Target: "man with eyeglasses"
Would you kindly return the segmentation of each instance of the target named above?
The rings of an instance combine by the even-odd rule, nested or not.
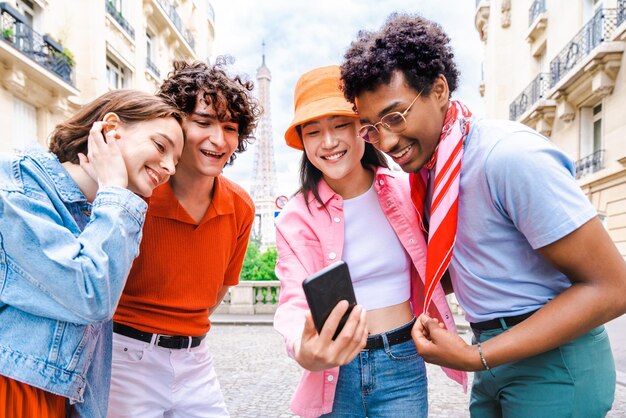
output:
[[[572,161],[538,133],[516,122],[479,119],[450,95],[457,87],[459,74],[447,36],[438,24],[417,16],[393,14],[378,32],[361,31],[346,53],[342,69],[345,96],[358,109],[362,125],[358,135],[381,150],[411,176],[411,196],[422,225],[428,240],[426,283],[426,305],[431,286],[443,277],[444,287],[454,291],[473,329],[473,345],[469,345],[423,314],[413,329],[413,338],[419,353],[426,361],[462,370],[475,371],[470,407],[472,417],[597,417],[605,415],[613,403],[616,375],[608,337],[602,324],[626,312],[626,265],[576,181]]]

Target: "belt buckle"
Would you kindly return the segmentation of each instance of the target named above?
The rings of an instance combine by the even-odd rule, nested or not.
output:
[[[188,336],[186,337],[182,336],[178,336],[179,340],[178,349],[190,349],[191,347],[192,341],[192,337]]]

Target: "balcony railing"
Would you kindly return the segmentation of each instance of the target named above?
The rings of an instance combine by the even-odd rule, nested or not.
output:
[[[105,0],[106,9],[108,13],[126,32],[131,38],[135,39],[135,33],[134,28],[130,24],[123,16],[121,12],[115,6],[113,2],[109,0]]]
[[[626,0],[619,0],[618,5],[618,7],[617,26],[620,26],[626,19]]]
[[[576,177],[577,179],[598,171],[603,168],[603,162],[604,150],[599,150],[579,160],[575,163]]]
[[[151,57],[146,57],[146,67],[155,75],[156,75],[158,79],[160,76],[160,72],[158,68],[154,62],[149,58]]]
[[[554,87],[572,68],[586,57],[597,46],[609,38],[617,26],[617,9],[603,9],[598,10],[592,18],[561,51],[550,63],[551,79],[550,88]]]
[[[10,45],[43,67],[57,75],[69,84],[73,85],[73,60],[64,51],[63,47],[47,35],[41,35],[23,21],[24,18],[10,6],[3,2],[0,5],[0,32],[3,40]]]
[[[166,13],[173,24],[183,37],[191,49],[195,49],[195,40],[193,36],[189,30],[183,25],[182,20],[176,9],[174,5],[170,3],[166,0],[157,0],[158,2]]]
[[[550,73],[540,73],[523,91],[510,105],[509,110],[509,119],[515,121],[539,100],[546,97],[546,93],[549,89],[550,77]]]
[[[531,26],[532,24],[540,14],[545,12],[546,11],[545,0],[534,0],[529,10],[529,21],[528,25]]]

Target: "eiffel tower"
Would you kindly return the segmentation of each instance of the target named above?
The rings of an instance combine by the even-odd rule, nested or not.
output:
[[[271,123],[270,91],[271,74],[265,63],[264,42],[263,47],[262,63],[257,72],[258,97],[264,111],[255,132],[256,144],[251,192],[252,197],[255,203],[256,211],[255,223],[252,237],[260,242],[262,252],[271,246],[275,246],[275,239],[274,214],[276,209],[275,202],[276,196],[275,191],[276,179],[274,159],[273,141]]]

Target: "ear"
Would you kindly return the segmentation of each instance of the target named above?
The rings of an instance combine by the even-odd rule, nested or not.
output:
[[[443,74],[441,74],[434,80],[433,86],[431,90],[431,94],[438,104],[447,109],[450,95],[449,89],[448,85],[447,80]]]
[[[110,112],[103,117],[103,121],[107,123],[104,128],[104,133],[106,133],[113,129],[117,129],[120,124],[120,119],[119,117],[116,113]]]

